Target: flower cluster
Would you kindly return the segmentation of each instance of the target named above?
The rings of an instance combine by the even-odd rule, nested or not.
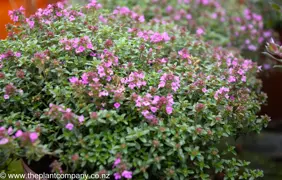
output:
[[[110,77],[114,74],[112,69],[111,68],[112,66],[116,66],[118,63],[118,57],[114,56],[115,55],[111,52],[107,50],[104,50],[104,52],[101,56],[102,62],[101,64],[97,66],[97,70],[100,78],[106,77],[107,81],[109,81],[113,78]]]
[[[8,51],[2,54],[0,54],[0,62],[5,59],[13,58],[14,57],[18,58],[21,57],[21,53],[19,52],[14,52],[10,50],[8,50]]]
[[[97,10],[102,8],[102,5],[101,4],[96,1],[98,0],[91,0],[86,6],[87,9],[94,8]]]
[[[263,25],[263,20],[262,16],[253,12],[249,9],[245,9],[243,13],[244,17],[236,16],[238,17],[232,17],[232,20],[237,23],[235,25],[235,23],[230,27],[232,36],[231,35],[232,45],[237,46],[241,46],[242,49],[247,49],[251,51],[257,51],[258,47],[258,45],[262,44],[263,42],[267,40],[271,37],[272,33],[271,31],[265,31]],[[245,39],[238,39],[239,36],[248,37]]]
[[[160,33],[151,31],[151,30],[147,31],[140,31],[137,33],[138,37],[142,38],[146,41],[149,41],[153,43],[167,42],[168,41],[171,39],[168,34],[167,32]]]
[[[252,64],[253,64],[251,60],[244,60],[242,64],[239,63],[237,58],[235,58],[232,56],[231,56],[226,60],[228,68],[229,67],[227,80],[228,80],[229,83],[232,83],[238,81],[246,82],[246,72],[247,72],[252,68]]]
[[[162,24],[173,23],[179,30],[183,27],[203,38],[208,41],[212,40],[215,43],[222,46],[229,46],[252,51],[257,51],[259,46],[271,36],[272,31],[264,29],[263,20],[262,16],[256,13],[246,6],[237,1],[213,0],[191,0],[187,1],[181,0],[161,1],[159,0],[153,1],[149,1],[145,3],[137,2],[133,3],[133,0],[126,0],[127,4],[135,4],[134,9],[135,8],[144,13],[145,17],[151,20],[151,24]],[[119,1],[115,3],[119,6]],[[241,7],[237,9],[234,7]],[[111,5],[109,5],[112,9]]]
[[[128,86],[130,89],[134,89],[136,86],[138,89],[142,87],[142,86],[146,86],[145,76],[144,72],[134,72],[130,73],[129,77],[125,78],[124,78],[120,81],[125,84],[128,84]]]
[[[129,17],[134,20],[138,22],[142,22],[141,23],[145,21],[145,19],[143,15],[139,15],[135,12],[131,10],[127,7],[118,7],[113,11],[113,15],[118,15],[126,17]]]
[[[71,50],[75,50],[76,53],[79,54],[77,53],[82,53],[87,49],[93,50],[94,48],[89,37],[87,36],[83,36],[85,37],[71,39],[67,39],[65,38],[60,41],[64,46],[65,50],[69,51]]]
[[[24,16],[25,9],[21,6],[19,9],[11,11],[11,9],[8,13],[9,15],[11,20],[14,22],[20,22]]]
[[[68,19],[70,21],[74,21],[75,19],[84,15],[83,13],[64,8],[64,2],[58,2],[58,3],[50,5],[48,5],[46,9],[37,9],[39,10],[26,21],[29,22],[28,21],[32,22],[33,21],[42,24],[50,25],[52,21],[54,21],[64,18]],[[27,24],[31,25],[30,24],[30,23]]]
[[[214,98],[217,100],[219,99],[219,95],[224,96],[227,100],[229,98],[228,91],[229,93],[229,88],[223,87],[220,88],[220,89],[215,92]]]
[[[7,144],[13,140],[11,139],[18,139],[24,144],[29,143],[33,143],[37,140],[39,136],[37,132],[24,132],[21,130],[16,130],[11,127],[6,128],[2,126],[1,128],[0,126],[0,145],[4,145]]]
[[[114,173],[114,176],[115,180],[121,179],[123,177],[127,179],[131,179],[132,177],[132,172],[127,170],[125,170],[126,166],[127,165],[123,162],[122,161],[120,157],[118,157],[117,159],[116,157],[114,164],[113,163],[113,168],[115,168],[119,170],[121,172],[118,172]]]
[[[11,96],[14,96],[19,95],[19,96],[23,95],[23,91],[22,89],[18,89],[12,84],[8,84],[6,85],[5,85],[4,89],[3,87],[4,94],[3,98],[6,100],[10,99]],[[18,75],[22,75],[22,73],[20,72],[18,72]],[[2,74],[2,75],[4,79],[5,74]],[[21,77],[23,76],[19,77],[19,78],[23,78]]]
[[[170,94],[166,96],[152,96],[151,94],[147,94],[143,97],[139,96],[134,97],[135,99],[135,106],[139,108],[143,116],[148,120],[154,123],[157,123],[158,121],[157,117],[155,115],[158,111],[162,111],[164,108],[167,114],[171,114],[173,110],[173,105],[174,103],[173,96]]]
[[[74,124],[78,124],[78,125],[83,123],[84,121],[84,117],[83,115],[79,116],[73,113],[71,109],[69,108],[65,108],[65,107],[52,104],[49,105],[50,108],[48,112],[46,112],[46,115],[52,120],[56,120],[60,122],[64,122],[65,126],[66,129],[71,130],[74,128]]]
[[[170,88],[175,92],[179,89],[180,85],[180,78],[177,76],[173,75],[173,73],[165,73],[161,76],[160,80],[160,84],[159,82],[158,88]]]

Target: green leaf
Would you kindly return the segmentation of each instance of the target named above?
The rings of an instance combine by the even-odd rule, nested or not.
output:
[[[279,4],[274,3],[270,3],[273,9],[280,12],[281,10],[281,6],[277,5]]]
[[[149,176],[147,172],[145,172],[143,173],[143,174],[146,180],[147,178],[148,180]]]

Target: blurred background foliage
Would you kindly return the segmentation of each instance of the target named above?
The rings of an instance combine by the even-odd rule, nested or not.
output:
[[[282,5],[282,1],[280,0],[251,0],[250,3],[251,6],[256,6],[255,9],[260,11],[261,12],[258,12],[262,14],[264,19],[264,23],[267,28],[277,28],[281,29],[282,27],[282,17],[280,12],[278,11],[277,11]]]

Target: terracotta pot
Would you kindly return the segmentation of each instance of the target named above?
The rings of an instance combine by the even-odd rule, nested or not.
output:
[[[24,171],[25,176],[25,180],[48,180],[46,179],[35,178],[35,177],[39,177],[39,175],[29,168],[29,166],[22,160],[21,160]]]
[[[52,3],[58,2],[60,0],[0,0],[0,15],[1,19],[0,24],[0,39],[5,39],[7,35],[6,28],[5,30],[5,25],[9,23],[12,23],[9,16],[8,15],[8,11],[10,10],[17,9],[21,6],[23,6],[26,10],[27,16],[34,13],[38,8],[43,8]]]

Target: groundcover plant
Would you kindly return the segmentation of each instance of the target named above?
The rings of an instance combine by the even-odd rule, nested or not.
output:
[[[140,13],[144,13],[145,17],[153,23],[166,23],[168,22],[178,24],[181,28],[185,28],[190,31],[202,36],[206,41],[210,41],[214,44],[222,46],[237,48],[239,50],[245,50],[253,52],[259,51],[260,46],[271,37],[273,31],[264,29],[263,17],[258,13],[260,8],[251,8],[246,5],[252,3],[241,3],[237,0],[157,0],[145,0],[141,1],[129,0],[120,1],[110,0],[101,0],[106,7],[112,9],[116,6],[120,6],[124,8],[123,6],[128,6],[135,9]]]
[[[194,35],[172,23],[148,23],[143,15],[124,7],[118,7],[111,11],[102,8],[102,4],[92,1],[84,7],[65,7],[63,3],[58,3],[39,10],[32,16],[26,19],[23,8],[9,12],[15,24],[7,26],[9,37],[0,42],[0,120],[0,147],[10,158],[24,158],[28,160],[38,160],[45,156],[53,156],[56,160],[51,165],[54,172],[68,173],[109,174],[116,179],[209,179],[218,174],[224,175],[227,179],[251,179],[263,176],[263,171],[248,169],[249,163],[237,158],[233,147],[227,142],[221,149],[217,146],[228,137],[235,137],[252,132],[258,132],[270,121],[267,116],[257,117],[261,104],[265,102],[266,96],[261,91],[261,82],[256,78],[256,74],[260,69],[255,62],[233,54],[223,48],[211,46],[203,41],[198,35]]]

